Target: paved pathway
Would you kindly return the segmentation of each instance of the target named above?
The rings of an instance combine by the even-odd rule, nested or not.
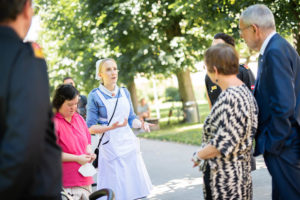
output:
[[[188,145],[144,139],[141,139],[141,148],[143,153],[143,157],[154,187],[154,188],[150,196],[148,196],[147,200],[198,200],[203,199],[202,184],[203,184],[202,175],[198,170],[192,167],[192,162],[190,161],[192,153],[197,149],[197,146]],[[253,200],[267,200],[271,199],[271,178],[266,168],[262,157],[257,157],[257,171],[252,172],[254,192]]]

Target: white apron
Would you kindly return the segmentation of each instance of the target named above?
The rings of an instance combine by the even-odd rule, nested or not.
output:
[[[97,189],[108,188],[112,189],[115,194],[116,200],[131,200],[147,196],[149,194],[152,187],[151,181],[143,161],[140,150],[139,141],[127,123],[127,126],[119,128],[106,132],[102,140],[99,150],[98,170],[97,185]],[[119,98],[115,113],[111,121],[110,126],[117,121],[121,123],[125,120],[124,119],[129,117],[130,109],[130,105],[123,88],[120,88],[121,97]],[[107,110],[107,121],[111,118],[117,98],[105,99],[101,92],[97,91],[98,95],[104,104]],[[101,198],[102,200],[107,198]]]

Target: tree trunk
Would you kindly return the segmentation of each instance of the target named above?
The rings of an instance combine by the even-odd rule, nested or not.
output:
[[[190,73],[189,69],[188,69],[177,72],[176,74],[178,81],[179,90],[181,98],[182,98],[182,102],[184,103],[188,101],[194,101],[196,100],[195,97],[192,85],[191,76],[190,78]]]
[[[132,80],[128,82],[127,86],[130,93],[133,106],[135,112],[137,115],[138,99],[137,97],[136,86],[133,78]]]
[[[199,114],[198,112],[198,108],[195,96],[193,89],[190,73],[189,69],[185,69],[187,70],[178,71],[176,74],[178,81],[179,91],[183,105],[184,111],[184,115],[185,121],[190,122],[199,122],[200,120]],[[193,103],[192,105],[188,103]]]

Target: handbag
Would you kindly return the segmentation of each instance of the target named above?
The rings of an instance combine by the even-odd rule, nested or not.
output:
[[[95,150],[94,149],[94,154],[96,154],[96,158],[93,162],[92,165],[96,168],[98,168],[98,163],[99,151],[99,147],[103,138],[105,134],[105,132],[104,132],[99,140],[98,144]],[[117,95],[117,99],[114,109],[113,113],[107,125],[108,127],[115,113],[116,108],[118,103],[119,98],[120,88],[119,91]]]

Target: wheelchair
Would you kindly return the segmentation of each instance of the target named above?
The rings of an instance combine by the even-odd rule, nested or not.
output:
[[[95,200],[102,197],[107,197],[107,200],[115,200],[114,194],[112,190],[110,189],[100,189],[102,190],[98,190],[89,195],[89,200]],[[64,190],[62,190],[61,193],[62,200],[73,200],[72,196],[69,194]]]

